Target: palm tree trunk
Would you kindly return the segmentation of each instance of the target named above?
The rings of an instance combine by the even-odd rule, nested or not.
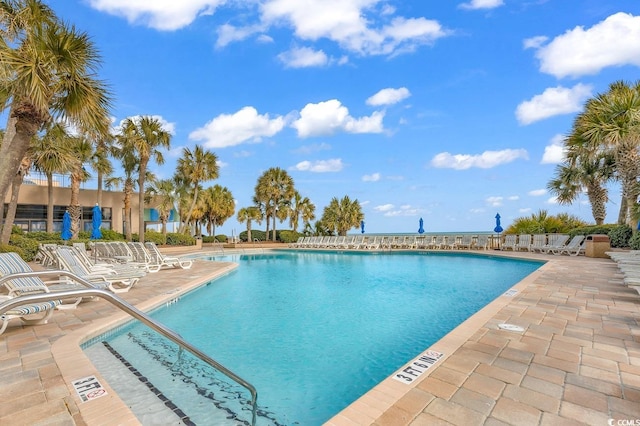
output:
[[[272,237],[272,241],[275,242],[276,240],[276,216],[278,215],[274,214],[273,219],[273,224]]]
[[[97,197],[96,201],[101,208],[102,206],[102,197],[103,177],[103,173],[99,171],[97,173]]]
[[[139,195],[139,206],[138,210],[139,222],[139,242],[144,243],[145,239],[144,232],[145,234],[144,208],[144,175],[146,172],[146,164],[143,164],[142,159],[139,169],[138,185]]]
[[[252,242],[251,231],[251,221],[250,218],[247,222],[247,238],[248,242]]]
[[[79,203],[80,179],[72,173],[71,176],[71,196],[69,208],[69,212],[71,217],[71,229],[72,235],[71,239],[74,240],[78,238],[78,234],[80,230],[81,207]]]
[[[627,207],[627,200],[625,197],[621,197],[620,207],[618,215],[618,219],[617,224],[621,225],[625,224],[626,219]]]
[[[184,223],[184,227],[179,231],[183,234],[187,229],[189,221],[195,209],[197,202],[198,192],[197,185],[196,183],[196,187],[194,191],[193,199]]]
[[[9,139],[5,138],[0,149],[0,199],[4,203],[14,178],[20,167],[22,161],[30,144],[31,138],[35,135],[39,125],[35,120],[31,120],[16,118],[14,127],[15,131],[15,135],[11,138],[11,142],[6,143]],[[13,222],[6,222],[11,229]],[[10,133],[11,129],[9,126],[8,130]],[[12,111],[12,117],[14,116]]]
[[[12,227],[17,209],[18,197],[24,174],[23,175],[22,170],[15,175],[12,183],[11,190],[11,196],[5,220],[5,225],[2,230],[2,234],[0,237],[0,243],[5,245],[9,243]]]
[[[47,205],[47,221],[46,230],[49,234],[53,232],[53,214],[54,210],[53,197],[53,180],[52,173],[47,173],[47,198],[48,196]]]

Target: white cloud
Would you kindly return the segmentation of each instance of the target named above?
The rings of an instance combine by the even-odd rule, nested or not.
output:
[[[558,164],[565,160],[565,156],[564,137],[561,135],[557,135],[552,138],[551,144],[545,147],[543,156],[540,164]]]
[[[292,27],[295,35],[298,39],[309,41],[327,39],[336,42],[344,49],[364,55],[392,54],[401,51],[410,51],[420,45],[429,44],[448,34],[437,21],[419,18],[390,17],[395,10],[383,7],[379,11],[375,7],[379,0],[308,0],[304,2],[297,0],[267,0],[262,6],[262,21],[267,25],[288,25]]]
[[[189,0],[173,1],[169,0],[161,1],[137,0],[88,0],[91,7],[100,11],[125,18],[130,24],[141,24],[159,30],[171,31],[184,27],[190,24],[199,16],[209,15],[213,14],[216,8],[226,3],[226,0]]]
[[[218,37],[216,41],[216,47],[221,48],[233,42],[241,41],[257,33],[264,31],[264,27],[259,25],[241,27],[237,27],[229,24],[222,24],[217,30]],[[263,34],[258,37],[259,42],[273,42],[273,39]]]
[[[259,115],[254,107],[245,107],[233,114],[222,114],[210,121],[205,126],[195,130],[189,134],[189,140],[204,141],[204,145],[209,148],[220,148],[238,145],[244,142],[260,142],[263,137],[270,137],[278,133],[283,129],[285,122],[284,118],[279,116],[275,118],[271,119],[268,114]]]
[[[534,96],[531,100],[522,102],[516,109],[516,116],[519,123],[525,125],[554,116],[558,115],[574,113],[582,110],[584,102],[592,96],[592,86],[579,83],[569,89],[561,86],[553,88],[547,88],[542,94]]]
[[[507,197],[507,200],[512,201],[516,201],[520,199],[520,197],[516,195],[512,195],[512,196]]]
[[[314,172],[319,173],[333,172],[337,172],[341,171],[344,167],[341,159],[328,159],[330,160],[306,161],[299,162],[299,163],[292,167],[293,170]]]
[[[362,177],[362,181],[367,182],[376,182],[380,180],[381,178],[381,174],[379,173],[374,173],[370,175],[365,175]]]
[[[486,198],[485,202],[489,205],[493,207],[498,207],[502,206],[504,198],[500,196],[492,196],[487,198]]]
[[[329,57],[321,50],[316,50],[306,47],[300,47],[291,49],[278,55],[278,59],[288,68],[301,68],[325,66],[329,63]]]
[[[504,4],[503,0],[472,0],[467,3],[458,4],[460,9],[474,10],[481,9],[491,9],[496,8]]]
[[[411,95],[408,89],[403,87],[396,89],[390,88],[386,88],[381,90],[366,100],[367,105],[377,106],[384,105],[389,105],[397,103],[407,98]]]
[[[349,115],[349,110],[336,99],[314,104],[307,104],[300,112],[300,117],[290,125],[297,130],[299,137],[304,138],[314,136],[331,135],[338,131],[343,131],[349,133],[380,133],[384,130],[382,120],[384,116],[383,112],[374,112],[371,116],[358,118],[357,119]]]
[[[548,193],[546,189],[538,189],[536,190],[532,190],[528,192],[528,195],[536,197],[541,196],[543,196]]]
[[[555,196],[550,198],[545,202],[548,204],[558,204],[557,196],[556,198]]]
[[[394,209],[395,206],[392,204],[383,204],[385,205],[380,205],[373,208],[375,210],[381,212],[386,212],[391,210]]]
[[[558,78],[569,77],[576,77],[596,74],[606,67],[616,67],[626,65],[640,66],[640,17],[621,12],[610,16],[603,21],[587,29],[581,26],[576,27],[555,38],[546,45],[538,47],[535,55],[540,61],[540,71],[553,75]]]
[[[449,168],[457,170],[464,170],[474,167],[486,169],[509,163],[518,159],[528,159],[528,154],[526,150],[522,149],[507,149],[499,151],[486,151],[479,155],[461,154],[452,155],[448,152],[443,152],[435,155],[431,161],[432,166],[438,168]]]

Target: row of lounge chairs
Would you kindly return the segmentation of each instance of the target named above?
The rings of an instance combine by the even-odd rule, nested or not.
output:
[[[144,275],[170,267],[187,269],[192,266],[192,260],[163,255],[153,243],[95,243],[92,253],[88,253],[83,242],[71,246],[44,244],[40,246],[37,258],[40,263],[48,269],[35,272],[16,252],[0,253],[0,303],[25,296],[89,288],[108,290],[114,293],[128,292]],[[0,334],[4,332],[12,319],[20,319],[26,324],[42,324],[47,322],[56,309],[70,309],[75,307],[81,302],[82,298],[70,300],[52,300],[45,302],[33,303],[26,301],[0,315]],[[99,254],[100,249],[104,250]]]
[[[488,234],[481,234],[477,236],[466,234],[457,236],[436,235],[414,236],[366,236],[362,235],[348,236],[330,236],[302,237],[289,246],[292,248],[309,249],[337,249],[370,250],[415,249],[488,249],[490,243]]]
[[[640,294],[640,250],[631,250],[622,252],[615,251],[605,252],[611,259],[615,261],[620,271],[624,276],[623,281],[625,285],[636,290]]]
[[[525,251],[560,255],[564,254],[576,256],[580,254],[584,254],[586,237],[583,235],[577,235],[570,239],[569,235],[565,234],[522,234],[518,235],[514,234],[506,234],[500,250]]]

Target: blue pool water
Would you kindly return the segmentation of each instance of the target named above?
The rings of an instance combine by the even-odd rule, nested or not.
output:
[[[193,292],[174,304],[153,313],[153,317],[257,387],[260,413],[258,425],[320,425],[442,337],[466,319],[540,266],[539,262],[466,254],[424,253],[314,253],[279,252],[270,254],[218,257],[214,259],[240,262],[236,271]],[[245,401],[249,394],[218,375],[213,376],[200,363],[183,354],[177,363],[177,350],[140,324],[108,339],[108,344],[130,362],[197,424],[240,424],[251,419]],[[212,401],[225,414],[219,418],[211,417]],[[192,392],[175,385],[176,381],[188,384]]]

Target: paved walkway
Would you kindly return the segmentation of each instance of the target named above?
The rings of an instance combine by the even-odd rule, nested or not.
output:
[[[333,425],[503,425],[606,425],[609,419],[640,421],[640,295],[623,285],[615,263],[607,259],[523,254],[517,256],[550,260],[547,264],[514,287],[515,292],[500,297],[429,349],[444,354],[433,366],[409,385],[390,378],[327,423]],[[50,324],[30,327],[12,323],[0,339],[0,425],[134,425],[140,423],[102,378],[109,395],[86,403],[81,403],[70,382],[89,375],[99,376],[77,345],[85,339],[99,334],[127,318],[105,301],[88,301],[75,310],[56,312]],[[173,299],[197,285],[232,269],[233,265],[196,262],[191,270],[166,270],[146,276],[123,298],[144,310]],[[501,323],[519,325],[524,331],[517,332],[498,329]]]

